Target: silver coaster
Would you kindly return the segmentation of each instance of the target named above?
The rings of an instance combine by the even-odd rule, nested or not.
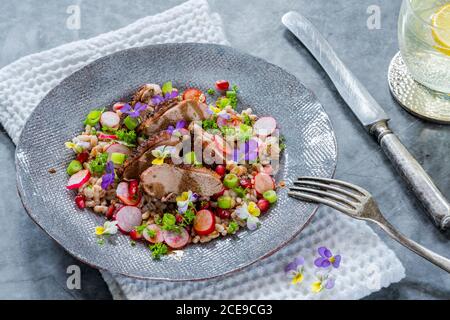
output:
[[[421,118],[440,123],[450,124],[450,95],[437,92],[427,88],[414,80],[408,71],[399,51],[391,61],[388,73],[388,80],[390,89],[393,96],[401,106],[411,113]]]

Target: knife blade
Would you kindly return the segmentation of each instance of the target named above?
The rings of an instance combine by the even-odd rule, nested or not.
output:
[[[436,225],[442,229],[450,228],[450,205],[429,176],[390,129],[388,125],[389,118],[382,108],[367,90],[343,63],[328,42],[309,20],[297,12],[292,11],[285,14],[282,18],[282,22],[305,46],[325,70],[340,94],[364,128],[375,137],[384,152],[406,181]]]

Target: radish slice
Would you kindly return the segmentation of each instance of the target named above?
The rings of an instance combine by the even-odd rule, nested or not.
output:
[[[89,181],[91,175],[89,171],[90,170],[80,170],[80,171],[72,175],[69,179],[66,188],[70,190],[79,188]]]
[[[124,206],[117,212],[116,217],[117,224],[121,231],[125,232],[129,232],[135,228],[137,226],[141,225],[142,219],[142,215],[141,210],[135,207],[131,206]]]
[[[205,209],[198,211],[195,218],[193,228],[194,226],[194,229],[198,235],[207,235],[214,231],[215,229],[215,217],[213,213],[209,210]]]
[[[135,198],[131,198],[129,194],[129,186],[127,182],[120,182],[117,187],[116,190],[116,195],[121,201],[123,203],[128,206],[134,206],[138,205],[141,199],[141,195],[140,194]]]
[[[115,144],[111,144],[106,150],[106,152],[110,155],[113,153],[120,153],[128,155],[131,154],[131,150],[127,147],[123,145],[118,143],[113,143]]]
[[[108,134],[100,133],[98,135],[98,139],[103,140],[117,140],[117,136],[112,134]]]
[[[118,102],[114,104],[112,108],[115,111],[121,110],[125,104],[126,103],[120,102]]]
[[[164,230],[163,233],[162,231],[164,240],[168,246],[174,249],[179,249],[185,246],[189,241],[189,234],[184,227],[180,227],[180,231],[179,233],[174,231],[168,231]]]
[[[111,128],[116,128],[119,126],[120,122],[120,118],[118,114],[114,112],[110,111],[106,111],[108,112],[104,112],[101,116],[100,121],[102,125]]]
[[[163,233],[161,229],[158,225],[154,224],[151,224],[147,226],[147,229],[152,230],[156,233],[156,236],[152,238],[148,235],[146,230],[145,228],[142,234],[144,238],[148,241],[152,243],[159,243],[164,241],[164,238]]]
[[[275,186],[274,181],[271,176],[266,173],[261,172],[256,175],[254,179],[255,183],[255,189],[258,193],[262,194],[266,191],[275,189]]]
[[[253,128],[256,134],[260,136],[267,136],[271,134],[275,131],[277,125],[276,120],[272,117],[263,117],[259,119],[258,119],[253,126]]]

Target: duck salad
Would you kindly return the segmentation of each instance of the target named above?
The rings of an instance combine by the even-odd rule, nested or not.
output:
[[[160,86],[156,84],[146,84],[139,88],[129,102],[117,102],[109,108],[94,109],[86,116],[83,132],[66,143],[66,147],[75,153],[75,159],[68,164],[67,171],[69,175],[67,189],[76,191],[75,202],[79,209],[90,208],[107,219],[104,225],[94,228],[100,244],[118,231],[130,236],[132,245],[139,241],[148,244],[154,258],[179,250],[191,243],[206,243],[215,238],[234,234],[241,228],[256,230],[261,223],[260,218],[277,200],[277,188],[283,186],[283,182],[276,183],[273,176],[277,172],[280,153],[285,146],[278,134],[277,123],[273,117],[256,117],[250,108],[237,112],[239,102],[237,85],[231,86],[228,81],[221,80],[205,93],[195,88],[190,88],[181,93],[169,81]]]

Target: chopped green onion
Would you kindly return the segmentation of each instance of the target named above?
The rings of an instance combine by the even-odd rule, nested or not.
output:
[[[78,172],[83,169],[83,167],[80,161],[76,160],[72,160],[67,168],[67,173],[70,175],[72,175]]]
[[[173,86],[171,81],[167,81],[169,82],[164,83],[162,87],[162,92],[165,96],[166,93],[171,93],[173,90]]]
[[[129,116],[127,116],[124,120],[124,122],[123,122],[128,129],[130,130],[134,130],[139,124],[139,118],[133,118]]]
[[[222,196],[218,198],[218,200],[217,204],[219,208],[226,209],[230,209],[232,204],[232,200],[231,197],[227,196]]]
[[[270,203],[272,204],[276,202],[277,200],[277,195],[275,191],[273,190],[269,190],[263,193],[264,200],[265,199]]]
[[[223,183],[225,187],[229,188],[233,188],[239,185],[239,181],[238,177],[234,174],[227,174],[224,178]]]
[[[124,162],[127,156],[125,154],[121,153],[111,153],[111,160],[114,164],[118,165],[122,165]]]
[[[94,109],[96,110],[92,110],[87,116],[84,122],[84,124],[89,125],[92,127],[96,125],[99,121],[104,109]]]

